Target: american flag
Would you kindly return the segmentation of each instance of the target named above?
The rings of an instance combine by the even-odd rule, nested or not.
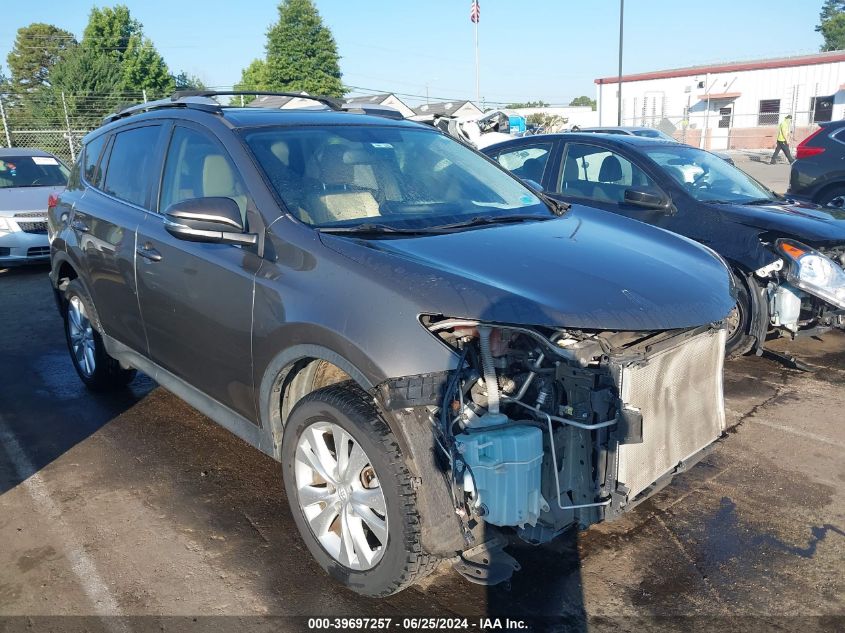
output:
[[[471,5],[470,16],[471,22],[476,23],[480,22],[480,5],[478,0],[473,0]]]

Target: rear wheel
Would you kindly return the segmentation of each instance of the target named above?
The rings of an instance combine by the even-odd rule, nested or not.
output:
[[[94,391],[108,391],[124,387],[135,377],[135,370],[122,368],[118,362],[107,354],[98,327],[98,320],[91,300],[82,284],[77,280],[71,280],[64,291],[64,320],[66,339],[72,362],[79,377],[88,388]]]
[[[822,193],[822,195],[818,198],[817,202],[820,206],[840,208],[845,207],[845,187],[841,186],[833,188]]]
[[[286,493],[298,528],[310,551],[322,568],[334,578],[359,594],[376,597],[396,593],[428,574],[436,565],[437,559],[426,554],[421,547],[421,529],[412,480],[394,436],[365,393],[350,381],[319,389],[302,399],[290,413],[283,433],[282,460]]]

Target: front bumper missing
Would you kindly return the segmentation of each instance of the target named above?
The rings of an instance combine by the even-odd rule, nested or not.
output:
[[[723,394],[723,370],[726,333],[724,329],[711,329],[638,360],[613,362],[612,368],[624,409],[638,410],[642,417],[642,442],[622,442],[618,437],[610,456],[608,478],[613,484],[611,489],[614,502],[607,512],[614,513],[645,492],[654,493],[653,486],[699,459],[701,453],[724,433],[726,423]]]

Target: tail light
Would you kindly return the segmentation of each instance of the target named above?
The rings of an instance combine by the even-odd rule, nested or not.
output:
[[[823,132],[824,128],[819,128],[799,144],[796,149],[796,158],[801,159],[819,155],[825,151],[825,147],[814,146],[810,146],[807,144],[818,135]]]
[[[50,194],[48,198],[48,211],[51,210],[57,206],[58,202],[59,199],[57,194]]]

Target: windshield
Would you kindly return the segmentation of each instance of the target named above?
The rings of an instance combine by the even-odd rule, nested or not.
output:
[[[538,197],[516,179],[460,143],[434,131],[370,126],[328,126],[299,128],[264,128],[247,131],[244,138],[270,182],[290,212],[304,222],[317,227],[345,227],[374,224],[401,229],[422,229],[464,222],[470,219],[528,215],[547,218],[551,211]]]
[[[632,130],[632,134],[637,136],[651,138],[655,138],[674,142],[678,142],[674,138],[658,129],[646,128],[644,129],[640,129]]]
[[[36,187],[43,186],[66,186],[69,173],[68,169],[54,157],[48,156],[5,156],[0,153],[0,188]]]
[[[645,153],[676,181],[694,198],[699,201],[743,204],[753,202],[779,200],[772,192],[740,170],[718,156],[702,150],[682,145],[672,147],[667,146],[658,148],[646,149]]]

